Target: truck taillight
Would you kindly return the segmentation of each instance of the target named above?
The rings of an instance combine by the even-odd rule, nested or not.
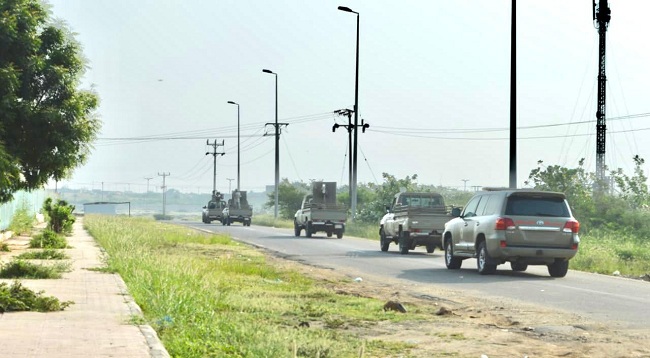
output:
[[[515,227],[514,221],[512,220],[513,219],[500,217],[496,219],[495,228],[495,230],[499,230],[514,229]]]
[[[571,219],[566,222],[566,223],[563,228],[563,231],[567,233],[573,233],[577,234],[579,231],[580,227],[580,223],[576,220]]]

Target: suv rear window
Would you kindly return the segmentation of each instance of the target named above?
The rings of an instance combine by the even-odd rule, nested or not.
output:
[[[570,217],[569,212],[564,200],[560,198],[522,197],[524,196],[512,196],[508,198],[505,215],[558,217]]]

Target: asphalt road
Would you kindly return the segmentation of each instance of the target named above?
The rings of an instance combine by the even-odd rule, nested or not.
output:
[[[388,252],[380,252],[378,241],[347,237],[342,239],[328,238],[320,232],[311,238],[295,237],[292,230],[257,226],[245,227],[238,224],[228,225],[178,222],[183,225],[213,232],[228,232],[236,239],[277,253],[286,258],[304,262],[312,265],[334,269],[352,277],[362,277],[368,275],[394,278],[410,283],[435,285],[452,290],[462,290],[476,297],[488,296],[518,301],[571,312],[590,319],[607,323],[613,328],[650,328],[650,282],[574,271],[570,271],[565,278],[551,278],[545,266],[530,266],[526,272],[512,272],[507,263],[499,266],[495,275],[481,276],[476,271],[476,261],[472,259],[464,260],[461,270],[448,270],[444,263],[443,251],[436,250],[435,254],[426,254],[425,248],[418,248],[407,255],[400,255],[392,243]]]

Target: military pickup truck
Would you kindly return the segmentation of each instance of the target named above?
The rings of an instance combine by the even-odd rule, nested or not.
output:
[[[202,222],[208,224],[209,224],[213,221],[219,221],[225,225],[223,213],[224,209],[227,207],[226,203],[223,199],[223,194],[217,191],[214,191],[211,200],[203,207],[202,216]]]
[[[294,232],[296,237],[300,236],[302,230],[305,230],[305,236],[309,238],[316,232],[325,232],[328,238],[335,234],[338,239],[342,238],[345,231],[345,224],[347,217],[347,209],[342,205],[336,203],[336,182],[328,182],[316,181],[312,183],[312,193],[305,196],[302,201],[301,208],[295,213],[294,220]]]
[[[452,219],[451,208],[446,206],[443,198],[440,194],[431,192],[403,192],[395,195],[392,203],[387,209],[387,213],[381,218],[379,231],[381,251],[388,251],[390,243],[398,244],[400,253],[406,254],[417,246],[425,246],[428,253],[433,253],[436,247],[442,248],[442,234],[445,228],[445,223]]]
[[[250,226],[252,217],[253,216],[252,207],[248,204],[247,199],[246,191],[235,190],[232,193],[231,199],[228,200],[227,206],[223,212],[224,220],[226,225],[229,225],[233,222],[240,222],[244,226]]]

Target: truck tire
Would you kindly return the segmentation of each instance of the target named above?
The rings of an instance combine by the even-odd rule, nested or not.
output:
[[[408,253],[410,249],[411,243],[410,236],[409,232],[403,232],[401,228],[400,228],[398,232],[399,247],[400,253],[404,255]]]
[[[305,229],[305,235],[307,238],[311,238],[312,236],[312,226],[311,222],[308,221],[306,224]]]
[[[527,264],[523,264],[516,262],[510,262],[510,264],[512,271],[522,272],[526,270],[528,266]]]
[[[328,238],[332,237],[333,233],[332,231],[327,231],[326,234]]]
[[[477,259],[477,267],[479,274],[484,275],[493,274],[496,270],[496,264],[488,263],[490,262],[490,258],[489,254],[487,250],[487,246],[485,241],[482,241],[479,245]],[[550,272],[550,267],[549,270]]]
[[[341,230],[337,230],[336,232],[336,236],[338,239],[342,239],[343,235],[343,231]]]
[[[225,218],[221,218],[221,220],[220,220],[222,224],[222,226],[225,226],[226,224],[226,219]]]
[[[433,253],[435,250],[435,246],[436,248],[435,244],[431,243],[427,243],[426,245],[426,249],[427,253]]]
[[[450,269],[460,269],[463,260],[453,255],[453,248],[451,239],[447,239],[445,243],[445,263],[447,268]]]
[[[548,271],[551,277],[556,277],[558,278],[565,277],[568,271],[569,261],[567,260],[559,260],[555,259],[557,260],[552,264],[548,265]]]
[[[294,221],[294,233],[295,237],[299,237],[301,232],[301,227],[299,226],[295,220]]]
[[[390,243],[390,240],[387,239],[384,231],[382,226],[379,231],[380,239],[380,247],[382,252],[384,252],[388,251]]]

